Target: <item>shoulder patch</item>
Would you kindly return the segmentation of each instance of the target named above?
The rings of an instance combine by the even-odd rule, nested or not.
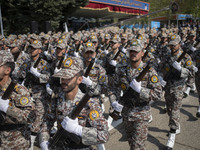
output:
[[[23,106],[28,104],[29,102],[28,98],[26,97],[22,97],[20,100],[20,104],[23,105]]]
[[[121,86],[121,87],[123,91],[126,90],[126,84],[122,83]]]
[[[192,65],[192,61],[190,60],[189,59],[186,63],[187,66],[191,66]]]
[[[154,74],[151,78],[151,82],[153,83],[157,83],[158,81],[158,77],[155,75]]]
[[[95,119],[99,118],[99,112],[95,110],[92,110],[91,112],[90,110],[89,117],[91,120],[97,120]]]

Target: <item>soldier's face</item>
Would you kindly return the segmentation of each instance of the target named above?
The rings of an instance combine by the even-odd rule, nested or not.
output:
[[[94,41],[95,42],[92,42],[95,48],[98,46],[98,42]]]
[[[17,47],[13,47],[15,48],[11,48],[11,53],[14,54],[18,52],[19,50],[19,48]]]
[[[138,52],[131,50],[130,52],[129,50],[129,55],[131,63],[132,62],[136,62],[140,61],[143,56],[144,56],[144,52],[142,51]]]
[[[65,53],[65,49],[63,49],[57,48],[56,51],[58,57],[63,57],[61,56]]]
[[[171,53],[174,54],[177,52],[178,52],[179,48],[180,48],[180,44],[176,44],[178,45],[170,45]]]
[[[128,41],[125,39],[121,39],[121,43],[124,44]]]
[[[2,80],[6,75],[9,76],[11,70],[10,67],[8,67],[4,65],[0,66],[0,83]]]
[[[113,51],[114,50],[118,48],[119,48],[119,43],[115,42],[111,42],[112,46]]]
[[[76,88],[78,88],[78,85],[82,82],[82,78],[83,77],[79,76],[80,77],[76,76],[70,79],[66,79],[62,78],[60,79],[61,85],[63,92],[68,93],[72,91]]]
[[[93,57],[94,59],[96,55],[96,52],[91,51],[88,51],[84,53],[83,54],[83,55],[86,61],[91,61]]]
[[[41,53],[41,49],[36,49],[32,47],[31,52],[31,57],[34,57],[40,54]]]

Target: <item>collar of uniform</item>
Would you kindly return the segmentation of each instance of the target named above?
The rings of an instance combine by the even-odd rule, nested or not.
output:
[[[146,66],[145,65],[145,64],[142,60],[141,62],[137,68],[136,69],[142,68],[141,69]],[[130,63],[129,61],[128,68],[129,68],[133,70],[136,68],[132,68]]]
[[[1,92],[2,91],[5,91],[8,87],[11,82],[11,78],[9,76],[9,78],[5,85],[2,86],[4,87],[0,87]]]

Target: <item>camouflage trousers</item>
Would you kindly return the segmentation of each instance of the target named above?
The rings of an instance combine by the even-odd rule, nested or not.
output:
[[[180,86],[179,90],[175,90],[172,92],[170,92],[170,89],[165,89],[165,99],[167,108],[167,112],[169,117],[169,127],[176,130],[179,128],[180,120],[180,110],[182,106],[183,93],[183,89],[185,88],[181,87]]]
[[[200,102],[200,76],[198,71],[198,74],[195,75],[195,83],[197,90],[197,92],[199,96],[199,104]]]
[[[17,150],[27,150],[30,146],[30,135],[31,133],[29,129],[28,128],[24,128],[21,130],[4,131],[1,131],[0,136],[1,142],[0,149],[3,150],[10,150],[8,149]]]
[[[145,142],[147,141],[148,131],[148,121],[146,120],[129,121],[128,121],[125,117],[123,120],[123,122],[125,129],[127,137],[128,142],[130,147],[130,150],[146,150]]]

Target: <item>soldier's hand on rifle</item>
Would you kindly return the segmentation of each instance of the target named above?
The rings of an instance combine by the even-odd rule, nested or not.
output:
[[[116,60],[112,60],[108,63],[111,65],[115,67],[117,64]]]
[[[190,50],[193,52],[196,51],[196,48],[192,46],[191,48],[190,46]]]
[[[197,67],[193,65],[193,69],[195,73],[198,72],[198,68]]]
[[[79,53],[78,52],[74,52],[74,56],[77,57],[79,57]]]
[[[42,141],[44,142],[40,143],[40,148],[43,150],[50,150],[48,148],[49,142],[47,141]]]
[[[54,74],[58,73],[61,69],[62,68],[58,69],[57,66],[54,71]]]
[[[48,51],[44,51],[44,54],[46,57],[50,57],[51,55]]]
[[[137,80],[135,79],[134,78],[130,84],[130,87],[135,91],[138,93],[140,93],[141,87],[141,81],[139,82],[135,81]]]
[[[108,50],[104,50],[104,54],[108,55],[107,54],[109,53]]]
[[[31,73],[35,76],[39,78],[41,74],[38,72],[37,68],[35,68],[32,66],[30,70]]]
[[[71,133],[73,133],[79,136],[82,136],[82,125],[81,127],[78,123],[78,118],[75,119],[75,120],[68,118],[70,117],[65,117],[62,122],[61,124],[63,128],[67,131]]]
[[[126,53],[127,50],[123,47],[122,50],[123,53]]]
[[[9,100],[8,99],[4,100],[3,101],[2,96],[0,96],[0,111],[2,111],[6,113],[9,106]]]
[[[115,110],[118,112],[121,112],[123,108],[123,105],[120,104],[116,101],[115,100],[112,104],[112,106],[114,109]]]
[[[165,87],[167,82],[162,78],[164,77],[158,76],[159,79],[162,87]]]
[[[181,67],[182,69],[181,64],[180,62],[179,64],[177,61],[173,62],[172,66],[176,69],[176,70],[181,71]]]
[[[51,89],[49,84],[46,84],[46,90],[49,95],[52,95],[52,89]]]
[[[92,82],[90,78],[89,79],[89,75],[88,77],[82,76],[83,78],[82,83],[87,85],[90,86],[92,85]]]

